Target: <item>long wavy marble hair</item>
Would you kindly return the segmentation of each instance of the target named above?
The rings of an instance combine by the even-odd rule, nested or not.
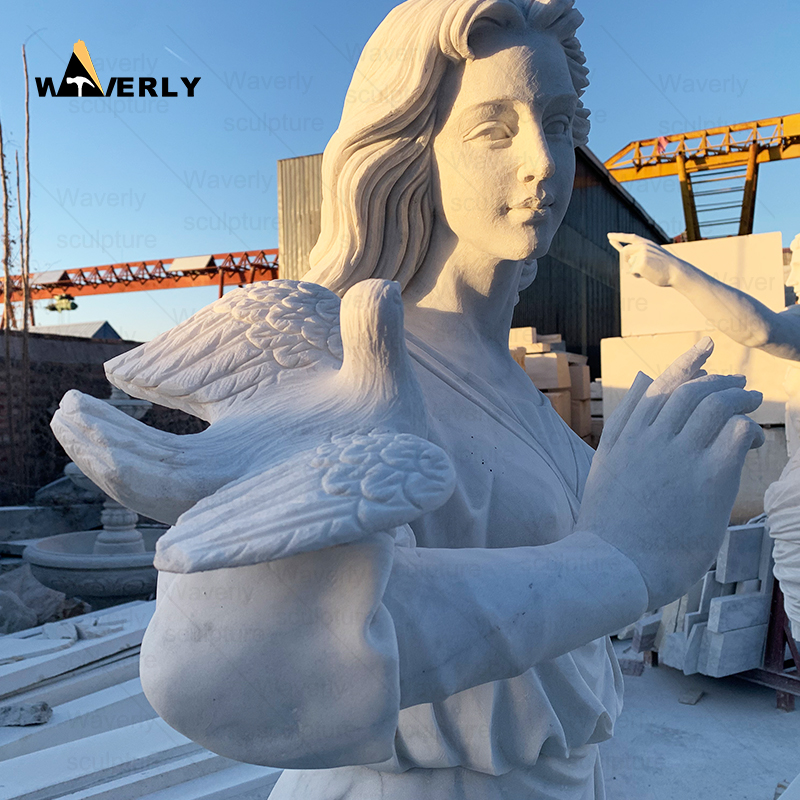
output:
[[[303,277],[341,294],[360,280],[378,278],[398,281],[404,289],[423,261],[429,245],[433,216],[431,189],[432,142],[437,119],[437,93],[448,66],[474,58],[469,39],[478,20],[513,29],[529,28],[554,34],[563,46],[576,92],[580,98],[588,85],[588,72],[576,31],[584,19],[569,0],[409,0],[391,11],[371,37],[360,58],[347,94],[340,124],[324,151],[322,171],[323,192],[321,233],[310,257],[311,270]],[[579,102],[573,125],[575,146],[586,143],[589,131],[589,111]],[[523,272],[521,290],[535,277],[536,264],[532,261]]]

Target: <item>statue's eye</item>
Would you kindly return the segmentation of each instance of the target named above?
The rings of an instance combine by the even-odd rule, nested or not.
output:
[[[548,122],[545,127],[545,134],[548,136],[560,136],[564,135],[571,130],[571,121],[565,117],[559,117]]]
[[[471,130],[465,137],[465,141],[481,140],[495,142],[510,140],[514,134],[510,127],[505,123],[498,121],[491,121],[493,122],[482,123]]]

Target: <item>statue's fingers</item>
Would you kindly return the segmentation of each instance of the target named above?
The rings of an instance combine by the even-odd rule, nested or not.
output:
[[[759,391],[748,391],[741,388],[729,388],[711,393],[701,400],[696,409],[689,417],[679,435],[691,441],[698,450],[712,446],[733,418],[740,417],[753,412],[759,407],[764,397]],[[760,432],[760,426],[756,426]]]
[[[763,429],[751,418],[741,415],[735,415],[727,421],[707,452],[712,463],[719,465],[731,481],[735,480],[737,488],[741,476],[741,472],[748,452],[761,446],[765,440]],[[736,492],[731,492],[734,497]]]
[[[697,377],[705,363],[712,354],[714,345],[710,337],[704,336],[698,343],[680,356],[659,376],[654,380],[637,406],[630,419],[631,424],[639,430],[653,423],[671,395],[679,386]]]
[[[613,232],[615,233],[608,233],[607,236],[609,242],[618,252],[622,253],[625,249],[625,245],[644,244],[650,243],[650,240],[635,234],[619,233]]]
[[[704,375],[695,378],[679,386],[667,400],[655,423],[676,434],[680,432],[684,427],[703,401],[712,394],[717,393],[724,397],[725,390],[732,389],[743,390],[747,379],[742,375],[725,376],[721,375]]]
[[[607,452],[615,444],[639,402],[653,381],[644,372],[639,372],[621,402],[610,416],[604,426],[597,452]]]

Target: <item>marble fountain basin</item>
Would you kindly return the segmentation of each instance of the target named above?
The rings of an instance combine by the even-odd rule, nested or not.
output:
[[[46,538],[27,546],[23,552],[23,558],[30,564],[32,573],[44,585],[64,593],[69,597],[77,597],[91,604],[94,609],[103,608],[117,603],[149,598],[156,589],[157,570],[153,566],[156,541],[165,532],[164,528],[140,528],[145,551],[109,554],[94,553],[97,536],[103,531],[93,530],[61,534]]]

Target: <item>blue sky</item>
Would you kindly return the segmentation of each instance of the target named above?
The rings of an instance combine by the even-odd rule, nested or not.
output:
[[[32,87],[32,270],[43,270],[203,253],[278,247],[276,160],[321,151],[338,122],[345,92],[360,49],[394,2],[379,0],[280,2],[138,2],[134,4],[62,1],[5,4],[0,32],[0,111],[8,150],[22,147],[23,99],[20,47],[26,39]],[[594,81],[585,98],[594,115],[590,147],[604,160],[633,139],[796,112],[800,112],[797,43],[800,39],[800,13],[795,0],[774,0],[767,15],[745,0],[677,0],[661,4],[630,0],[586,1],[579,5],[587,20],[580,32]],[[108,319],[124,337],[145,340],[181,321],[216,297],[216,289],[184,289],[78,299],[78,310],[60,315],[38,308],[39,324]],[[164,75],[183,92],[180,76],[201,77],[194,99],[39,99],[32,76],[52,76],[57,86],[76,40],[85,40],[104,87],[111,75]],[[786,245],[800,229],[800,159],[762,168],[755,232],[782,231]],[[671,235],[683,229],[677,180],[629,184],[631,192]]]

